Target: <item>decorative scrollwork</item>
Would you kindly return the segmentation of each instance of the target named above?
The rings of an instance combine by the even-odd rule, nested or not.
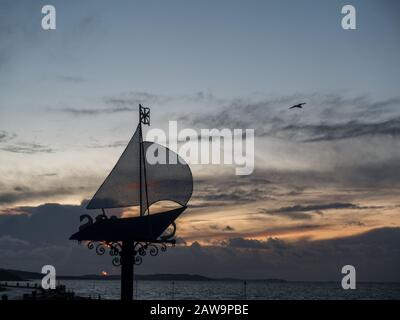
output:
[[[134,261],[135,265],[140,265],[143,261],[143,257],[147,255],[147,251],[148,252],[150,256],[157,256],[160,252],[164,252],[167,251],[167,247],[166,243],[162,242],[136,242],[134,246]]]
[[[96,248],[95,252],[96,250],[96,254],[100,255],[104,255],[105,251],[106,251],[105,246],[105,244],[104,243],[100,243],[98,244],[97,244]]]
[[[121,258],[118,254],[118,256],[115,256],[112,260],[112,264],[117,267],[120,266],[121,266]]]
[[[176,232],[176,224],[173,222],[159,239],[152,242],[135,242],[133,247],[134,261],[134,265],[139,265],[143,262],[143,258],[148,252],[150,256],[156,256],[161,252],[167,251],[167,244],[175,245],[175,241],[173,238]],[[104,255],[108,249],[109,250],[109,254],[112,258],[112,264],[115,266],[120,266],[122,262],[121,252],[122,254],[122,243],[118,242],[103,241],[99,242],[93,241],[89,241],[86,246],[91,250],[95,249],[96,255]],[[87,221],[79,227],[80,231],[94,224],[99,223],[108,219],[117,219],[116,215],[108,217],[103,209],[103,214],[96,216],[95,220],[89,215],[80,215],[80,222]],[[143,116],[146,123],[149,119],[148,108],[143,108]]]
[[[167,242],[135,242],[133,251],[134,257],[134,264],[138,265],[142,264],[143,260],[147,253],[151,256],[157,256],[161,252],[167,252],[167,243],[174,245],[174,241],[169,241]],[[112,258],[112,264],[115,266],[120,266],[122,262],[121,260],[122,247],[121,243],[117,242],[101,242],[97,243],[93,241],[87,242],[87,247],[91,250],[95,249],[96,255],[104,255],[107,250],[109,250],[109,254]]]
[[[143,260],[143,259],[140,255],[136,255],[134,258],[134,263],[135,265],[139,265],[142,264]]]
[[[120,265],[120,255],[122,248],[121,244],[117,242],[102,242],[95,244],[95,242],[94,241],[90,241],[89,243],[88,241],[87,247],[91,250],[95,249],[96,254],[99,255],[104,255],[107,249],[109,250],[109,254],[113,257],[113,264],[116,265]]]
[[[121,244],[117,242],[118,243],[113,242],[112,243],[108,243],[110,250],[109,252],[111,256],[119,256],[122,250],[122,248]]]
[[[92,250],[94,247],[94,243],[95,242],[91,241],[90,242],[89,241],[87,245],[88,249]]]
[[[157,246],[153,244],[149,244],[150,249],[149,252],[151,256],[157,256],[159,252],[159,250]]]
[[[134,255],[137,256],[146,256],[146,251],[148,247],[147,243],[137,242],[134,247]]]

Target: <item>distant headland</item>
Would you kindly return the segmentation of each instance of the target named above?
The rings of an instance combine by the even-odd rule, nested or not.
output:
[[[135,276],[135,280],[158,281],[263,281],[279,283],[283,283],[288,281],[281,279],[253,279],[249,280],[245,279],[229,278],[215,278],[198,275],[188,274],[139,274]],[[44,275],[40,273],[25,271],[10,269],[0,269],[0,281],[22,281],[42,279]],[[57,280],[120,280],[120,275],[103,275],[89,274],[87,275],[74,276],[68,275],[61,275],[57,276]]]

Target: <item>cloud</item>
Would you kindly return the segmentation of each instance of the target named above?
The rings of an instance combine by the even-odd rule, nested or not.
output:
[[[9,206],[23,202],[25,203],[31,201],[37,202],[40,201],[45,201],[50,198],[57,197],[73,195],[81,193],[87,190],[93,190],[88,187],[63,186],[55,185],[51,185],[47,187],[37,186],[33,189],[30,187],[22,185],[16,185],[12,190],[5,192],[4,191],[0,193],[0,207]]]
[[[223,229],[223,231],[232,232],[230,231],[235,231],[235,228],[232,227],[228,225]]]
[[[323,231],[325,229],[331,229],[332,225],[328,223],[320,224],[322,223],[312,223],[282,224],[275,224],[268,227],[265,227],[268,223],[250,214],[246,219],[238,219],[241,220],[247,220],[250,224],[258,223],[258,230],[238,230],[228,232],[225,230],[221,229],[216,232],[216,230],[211,229],[209,223],[204,227],[194,225],[190,225],[190,233],[186,232],[185,239],[187,242],[201,240],[209,244],[216,242],[221,241],[229,236],[229,238],[234,238],[239,237],[252,239],[252,238],[288,236],[293,235],[296,237],[303,233],[315,232],[316,233]],[[206,221],[210,223],[210,220]],[[197,232],[193,232],[194,229]]]
[[[80,223],[79,216],[87,213],[84,207],[72,205],[49,204],[45,204],[35,207],[20,207],[12,209],[7,209],[8,213],[4,213],[0,215],[0,234],[9,236],[34,244],[47,243],[55,245],[58,244],[66,244],[69,237],[73,232],[77,231]]]
[[[302,212],[298,211],[281,211],[275,212],[277,211],[272,211],[264,209],[260,209],[258,212],[260,213],[269,215],[273,216],[277,215],[288,218],[288,219],[293,220],[310,220],[313,218],[312,214]]]
[[[235,176],[223,175],[198,179],[195,182],[195,190],[193,198],[198,203],[190,205],[193,207],[206,207],[212,205],[216,206],[220,205],[253,203],[257,201],[272,199],[272,191],[275,187],[271,182],[271,181],[264,177],[262,172],[258,172],[256,176]]]
[[[195,242],[189,245],[183,238],[179,240],[180,244],[155,257],[145,257],[143,264],[138,269],[138,273],[194,273],[216,277],[257,278],[282,278],[290,280],[329,280],[340,281],[342,264],[353,264],[357,270],[358,281],[400,281],[398,270],[400,266],[400,228],[381,228],[359,235],[343,238],[326,240],[289,242],[272,235],[261,241],[242,237],[227,238],[225,242],[218,245],[205,246]],[[0,266],[4,267],[38,271],[45,264],[55,264],[58,274],[73,274],[96,273],[102,270],[111,270],[118,274],[120,270],[111,268],[111,261],[108,255],[100,257],[85,247],[68,240],[69,236],[79,228],[79,215],[89,213],[82,206],[48,204],[35,207],[23,207],[11,210],[5,215],[0,215]],[[304,227],[312,228],[312,224]]]
[[[268,228],[259,233],[263,234],[267,234],[270,236],[278,236],[283,234],[296,233],[307,231],[320,230],[331,227],[327,224],[307,223],[301,223],[301,224],[277,226]],[[259,236],[256,234],[254,234],[254,236]],[[249,235],[250,237],[253,235]]]
[[[292,220],[308,220],[312,218],[312,213],[321,215],[324,213],[321,211],[332,210],[338,210],[349,209],[353,210],[374,209],[380,209],[384,207],[380,206],[360,206],[355,204],[349,203],[342,203],[339,202],[335,203],[322,204],[304,205],[297,205],[285,207],[274,209],[260,209],[259,213],[270,215],[277,215],[284,216]]]
[[[363,205],[365,198],[365,191],[369,190],[376,193],[385,188],[385,194],[389,196],[396,193],[396,186],[399,186],[400,178],[400,164],[395,159],[388,161],[375,164],[357,165],[357,164],[316,171],[312,170],[280,169],[267,169],[256,167],[254,175],[242,177],[219,173],[212,176],[202,176],[195,179],[193,196],[189,205],[191,208],[198,209],[213,207],[219,207],[236,205],[249,206],[250,213],[254,211],[253,205],[257,205],[259,209],[259,214],[283,216],[292,220],[311,220],[315,214],[320,214],[324,211],[333,210],[365,210],[369,209],[376,210],[385,208],[383,206],[373,205]],[[332,202],[333,196],[342,194],[343,187],[347,190],[347,198],[341,198],[341,202]],[[302,203],[299,198],[302,194],[315,195],[308,203]],[[293,201],[295,205],[278,207],[280,201]],[[330,195],[322,190],[330,190]],[[267,206],[266,209],[260,206]]]
[[[1,143],[7,142],[15,138],[16,136],[16,134],[14,134],[4,131],[0,131],[0,143]]]
[[[188,270],[193,273],[217,277],[228,277],[261,279],[266,278],[281,278],[290,280],[314,281],[327,280],[337,282],[339,287],[342,275],[341,268],[346,264],[353,264],[356,268],[358,281],[399,281],[400,251],[398,244],[400,237],[400,228],[382,228],[373,230],[364,234],[338,239],[311,241],[290,242],[277,238],[270,237],[263,241],[241,238],[228,239],[224,245],[203,246],[197,243],[189,247],[180,247],[154,259],[145,261],[147,272],[157,272],[162,264],[163,272],[184,272]]]
[[[184,102],[199,104],[197,103],[212,104],[223,104],[226,100],[217,97],[213,94],[208,92],[200,91],[193,94],[181,95],[170,96],[159,94],[146,92],[136,91],[132,91],[130,92],[123,92],[118,95],[104,98],[105,103],[113,105],[126,106],[137,106],[138,104],[151,105],[164,105],[173,102]]]
[[[381,135],[386,136],[395,137],[400,136],[400,118],[396,118],[390,120],[371,123],[364,123],[357,121],[349,121],[344,123],[334,124],[328,124],[324,123],[318,124],[292,125],[280,128],[279,136],[285,136],[289,138],[306,142],[330,141],[337,140]],[[262,134],[265,135],[270,135],[269,131]]]
[[[298,205],[287,207],[283,207],[269,212],[275,213],[290,212],[303,212],[314,211],[329,210],[336,209],[334,210],[343,209],[364,209],[379,208],[383,208],[378,206],[374,207],[365,207],[357,205],[350,203],[344,203],[336,202],[338,203],[319,204],[303,206],[305,205]]]
[[[364,95],[354,97],[337,94],[309,94],[285,96],[260,100],[252,98],[234,100],[213,109],[204,109],[183,115],[179,118],[183,123],[179,126],[192,126],[196,128],[255,128],[255,176],[271,180],[273,184],[257,183],[253,186],[242,180],[235,185],[225,185],[213,182],[214,186],[210,185],[212,192],[202,192],[202,186],[198,187],[200,191],[195,194],[202,203],[192,203],[198,206],[208,206],[212,203],[249,203],[261,200],[278,200],[284,196],[294,196],[303,190],[314,190],[326,187],[352,189],[366,188],[373,190],[384,188],[394,189],[400,183],[400,143],[398,138],[400,130],[400,98],[374,99]],[[299,111],[287,110],[291,104],[303,100],[308,102],[305,109]],[[309,214],[295,213],[291,215],[300,219],[310,218]],[[219,176],[223,173],[215,171]],[[220,178],[224,182],[228,179]]]
[[[298,196],[305,192],[313,190],[319,190],[327,188],[335,188],[340,194],[340,189],[347,188],[349,193],[355,192],[359,192],[361,188],[372,190],[379,192],[382,188],[386,188],[388,192],[396,189],[400,182],[400,159],[395,158],[391,159],[383,159],[376,163],[367,163],[363,164],[359,163],[337,164],[324,170],[302,169],[292,168],[294,169],[268,169],[256,167],[255,171],[255,175],[261,179],[258,181],[254,180],[254,184],[247,187],[254,192],[253,197],[257,197],[260,200],[279,200],[278,198],[293,196]],[[209,184],[215,184],[211,178],[204,186],[199,186],[200,191]],[[239,186],[246,185],[245,179],[237,184]],[[221,177],[221,182],[226,180],[229,181],[229,177]],[[270,182],[261,182],[263,178]],[[215,185],[220,185],[216,181]],[[227,188],[228,193],[231,188]],[[249,179],[248,183],[253,180]]]
[[[105,114],[123,113],[126,112],[138,111],[138,105],[142,104],[146,106],[151,105],[165,106],[166,105],[174,102],[191,103],[199,104],[200,103],[208,103],[206,104],[215,103],[222,103],[223,100],[216,97],[210,93],[206,93],[201,91],[191,95],[171,96],[163,95],[154,93],[135,91],[128,92],[123,92],[116,95],[104,97],[102,103],[106,105],[105,107],[93,108],[75,108],[71,107],[52,109],[48,109],[51,111],[64,113],[75,116],[95,116]],[[63,81],[76,82],[81,82],[84,80],[79,77],[67,76],[59,76],[58,78]]]
[[[56,150],[54,150],[48,146],[32,142],[23,142],[13,141],[17,138],[17,134],[9,133],[5,131],[0,131],[0,150],[15,153],[31,154],[42,153],[52,153]]]
[[[366,96],[347,97],[339,95],[313,95],[300,96],[296,95],[284,96],[279,98],[253,102],[249,99],[237,99],[230,102],[227,106],[208,113],[200,113],[181,116],[180,120],[195,126],[203,126],[221,128],[254,128],[257,136],[266,137],[273,137],[288,140],[306,142],[329,141],[372,136],[400,136],[400,119],[398,109],[400,105],[400,98],[396,97],[378,101],[374,101]],[[298,112],[290,110],[287,107],[301,100],[309,101],[306,108]]]
[[[282,240],[278,238],[269,237],[266,241],[255,240],[251,239],[237,238],[232,238],[228,240],[227,245],[229,247],[237,248],[258,249],[271,249],[284,250],[290,247],[289,246],[289,245]]]
[[[209,227],[210,229],[215,231],[230,232],[235,231],[235,228],[231,227],[232,226],[227,225],[223,227],[219,226],[221,225],[216,224],[213,224],[209,225]]]
[[[104,144],[92,144],[87,146],[87,148],[96,149],[100,149],[115,148],[126,147],[129,141],[127,140],[119,140],[110,143]]]
[[[48,173],[41,174],[38,176],[47,177],[53,177],[58,176],[58,173],[53,173],[52,172]]]
[[[7,145],[0,147],[0,151],[1,150],[14,153],[28,154],[49,153],[54,153],[55,151],[56,150],[48,146],[36,143],[28,142],[20,142],[11,145]]]
[[[69,114],[75,116],[94,116],[104,114],[124,113],[127,112],[137,111],[137,107],[133,108],[134,107],[124,107],[120,106],[122,107],[102,108],[93,109],[83,108],[73,108],[69,107],[65,108],[55,109],[55,111]]]
[[[360,221],[356,221],[352,220],[354,221],[349,221],[344,224],[347,226],[365,226],[366,224]]]
[[[117,96],[109,97],[104,98],[105,103],[110,105],[125,106],[134,106],[136,107],[140,104],[155,104],[162,105],[167,103],[174,99],[174,98],[167,96],[156,94],[145,92],[139,92],[133,91],[131,92],[126,92],[122,93]]]

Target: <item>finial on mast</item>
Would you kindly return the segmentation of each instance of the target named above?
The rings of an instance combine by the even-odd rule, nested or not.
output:
[[[140,104],[139,105],[140,119],[140,123],[144,124],[145,125],[150,125],[150,108],[144,107]]]

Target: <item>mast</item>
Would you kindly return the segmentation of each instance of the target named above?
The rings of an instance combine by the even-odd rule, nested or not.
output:
[[[146,202],[147,214],[149,215],[150,213],[148,197],[147,179],[146,165],[144,148],[144,144],[142,142],[141,145],[141,149],[143,165],[144,182],[145,190]],[[142,141],[142,132],[140,127],[140,131],[141,139]]]
[[[142,145],[143,145],[141,125],[142,121],[142,107],[140,103],[139,106],[139,175],[140,179],[139,183],[140,203],[139,210],[140,208],[140,216],[144,215],[143,214],[142,207]]]
[[[149,209],[148,193],[146,168],[145,153],[143,142],[142,128],[141,124],[150,125],[150,109],[146,108],[139,104],[139,155],[140,159],[139,163],[140,189],[140,215],[144,215],[144,212],[142,212],[142,206],[143,196],[142,187],[143,183],[142,174],[142,162],[143,164],[143,171],[146,202],[147,214],[150,214]]]

